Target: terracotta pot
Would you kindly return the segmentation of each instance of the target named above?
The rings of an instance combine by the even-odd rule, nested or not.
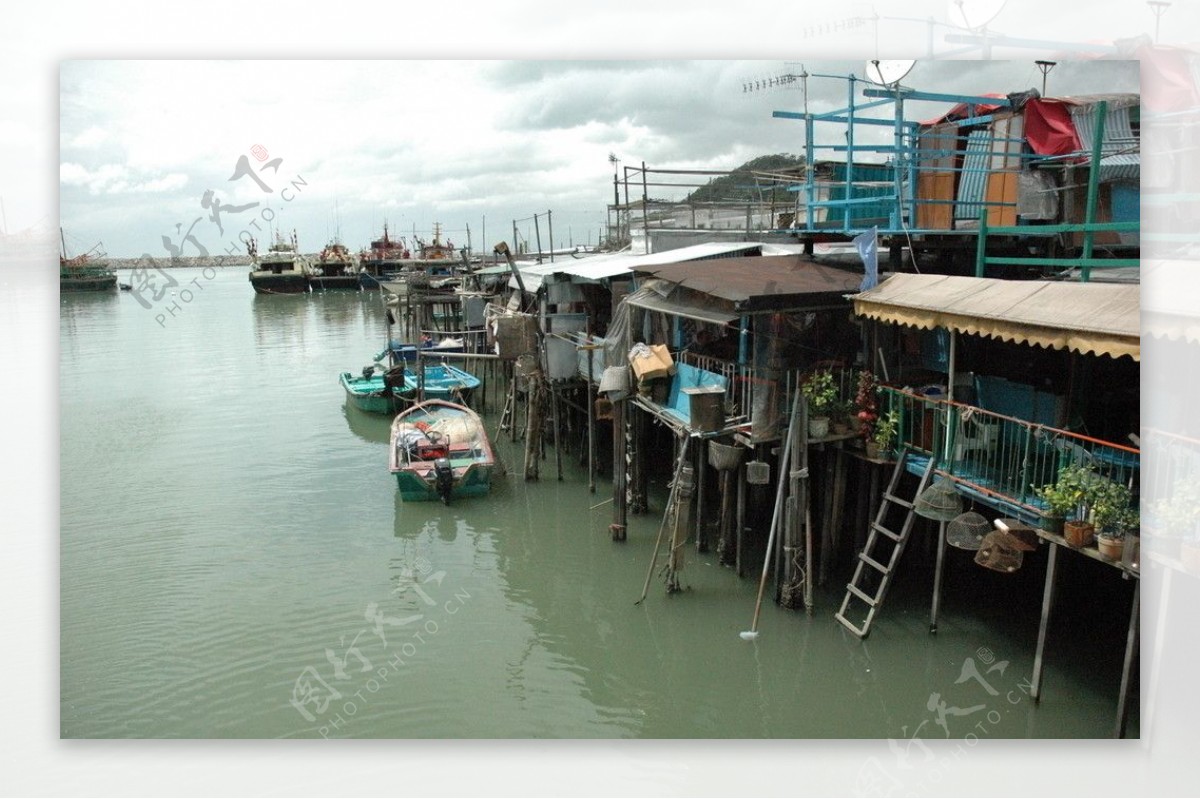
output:
[[[1097,548],[1104,557],[1114,560],[1120,560],[1124,550],[1124,538],[1112,537],[1101,534],[1096,537]]]
[[[1093,524],[1087,522],[1074,520],[1064,522],[1063,535],[1068,545],[1075,547],[1082,547],[1087,546],[1093,542],[1095,529]]]
[[[880,458],[880,454],[878,446],[872,441],[867,441],[865,444],[865,449],[866,457],[870,459],[876,460]]]

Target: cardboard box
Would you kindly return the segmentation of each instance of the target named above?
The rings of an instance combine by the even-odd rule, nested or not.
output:
[[[675,369],[673,360],[666,345],[659,344],[655,345],[649,345],[648,349],[643,347],[635,347],[630,353],[630,365],[639,380],[648,380],[666,377],[674,373]]]

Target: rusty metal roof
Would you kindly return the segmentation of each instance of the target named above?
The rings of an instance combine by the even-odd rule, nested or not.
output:
[[[847,303],[844,294],[857,292],[862,280],[862,273],[821,264],[804,255],[783,255],[779,256],[731,257],[635,269],[639,273],[650,274],[688,289],[728,301],[739,314],[804,308]]]

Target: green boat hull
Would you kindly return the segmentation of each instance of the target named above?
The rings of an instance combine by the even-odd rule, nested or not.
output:
[[[395,473],[402,501],[440,501],[433,479],[426,481],[413,472],[403,471]],[[490,491],[491,483],[492,465],[477,465],[466,473],[460,482],[455,485],[451,492],[451,499],[487,495]],[[470,463],[470,461],[456,459],[451,462],[455,467]]]

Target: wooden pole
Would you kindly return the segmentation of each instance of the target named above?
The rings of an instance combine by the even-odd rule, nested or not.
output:
[[[593,361],[594,353],[593,348],[589,345],[587,352],[588,375],[586,381],[586,403],[587,417],[588,473],[589,493],[596,493],[595,472],[594,439],[595,430],[593,386],[592,379],[594,365]]]
[[[626,537],[627,513],[626,501],[627,491],[627,477],[625,455],[626,400],[620,399],[613,403],[613,450],[612,478],[614,506],[613,513],[613,520],[610,526],[612,541],[624,541]]]
[[[552,381],[549,384],[551,400],[557,475],[559,481],[563,481],[562,450],[564,437],[561,430],[559,413],[558,392]]]
[[[701,438],[698,442],[695,472],[696,486],[696,505],[695,509],[696,525],[696,548],[698,553],[706,553],[709,549],[706,533],[705,516],[705,489],[707,441]]]
[[[742,560],[743,542],[746,514],[746,468],[744,463],[739,466],[737,474],[737,503],[735,545],[735,572],[738,577],[744,577],[744,572]]]

